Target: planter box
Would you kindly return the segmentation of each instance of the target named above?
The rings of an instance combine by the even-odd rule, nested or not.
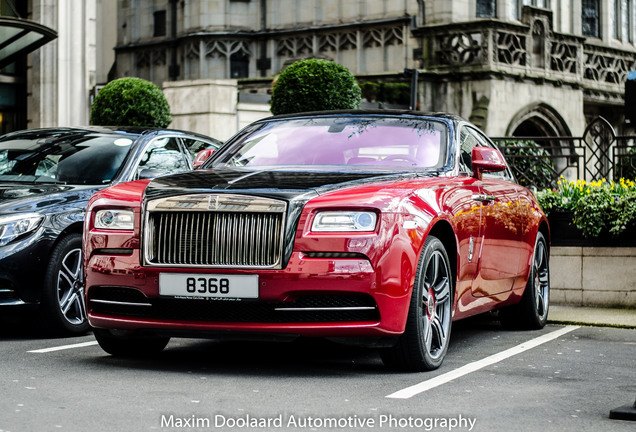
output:
[[[636,227],[632,226],[627,228],[627,230],[617,237],[612,236],[608,234],[597,238],[585,238],[581,230],[572,223],[573,215],[571,212],[552,212],[548,217],[551,234],[551,246],[570,246],[593,247],[636,247]]]
[[[551,301],[555,304],[563,304],[581,306],[594,306],[636,308],[636,247],[592,247],[580,246],[572,247],[552,246],[550,260],[551,270]]]

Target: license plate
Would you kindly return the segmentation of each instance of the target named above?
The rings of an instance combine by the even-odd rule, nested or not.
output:
[[[258,299],[258,275],[235,275],[213,274],[215,275],[194,274],[160,273],[159,278],[159,292],[161,296],[206,298],[249,299]]]

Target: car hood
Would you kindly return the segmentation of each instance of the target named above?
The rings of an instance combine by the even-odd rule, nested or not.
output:
[[[95,191],[101,188],[96,186],[83,186],[48,184],[30,184],[0,183],[0,213],[23,212],[44,212],[48,213],[57,211],[58,207],[62,211],[69,211],[73,209],[78,209],[84,211],[89,198]]]
[[[288,200],[293,200],[303,196],[307,199],[334,190],[361,185],[372,182],[383,181],[395,181],[410,176],[417,176],[417,173],[410,174],[381,171],[374,172],[362,171],[354,171],[280,170],[248,170],[237,168],[224,168],[211,171],[194,171],[182,174],[159,178],[151,181],[145,191],[146,199],[152,199],[183,194],[214,192],[229,193],[248,193]]]
[[[284,200],[287,204],[287,214],[284,235],[285,251],[282,259],[285,265],[291,257],[296,229],[305,204],[318,196],[342,189],[361,186],[372,183],[384,182],[388,185],[410,177],[415,177],[433,174],[424,172],[400,173],[385,171],[336,171],[279,169],[275,170],[249,170],[238,168],[225,168],[206,171],[200,170],[158,178],[151,181],[145,189],[145,201],[181,195],[204,193],[232,193],[254,195]]]

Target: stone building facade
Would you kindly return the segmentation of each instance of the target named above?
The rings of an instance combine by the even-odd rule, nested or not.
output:
[[[118,30],[115,73],[117,77],[138,76],[160,84],[172,82],[237,79],[240,95],[250,101],[249,95],[267,93],[273,77],[292,60],[309,57],[328,58],[346,66],[361,80],[411,83],[404,69],[416,69],[418,73],[417,108],[424,111],[446,111],[459,114],[476,122],[492,135],[541,136],[582,135],[589,120],[601,114],[619,131],[624,131],[623,101],[624,85],[628,71],[636,69],[636,10],[632,0],[209,0],[118,0]]]
[[[0,133],[19,129],[62,126],[88,125],[91,97],[97,85],[108,81],[107,76],[115,60],[113,48],[116,42],[116,31],[115,20],[117,12],[117,4],[111,0],[0,0],[0,15],[36,23],[54,31],[56,38],[4,68],[0,68]],[[9,97],[3,97],[3,85]],[[4,41],[0,41],[0,48],[4,47]]]

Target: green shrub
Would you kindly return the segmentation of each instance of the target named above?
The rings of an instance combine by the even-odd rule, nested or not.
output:
[[[170,108],[165,96],[159,87],[148,81],[138,78],[122,78],[110,82],[100,90],[94,100],[90,116],[90,121],[92,125],[113,126],[138,126],[166,128],[171,122]]]
[[[272,92],[271,103],[271,110],[274,115],[311,111],[347,109],[358,109],[361,101],[361,90],[354,77],[348,69],[334,62],[320,59],[306,59],[292,64],[283,71],[278,78]]]
[[[361,93],[363,98],[369,102],[373,102],[380,101],[378,97],[380,89],[380,84],[373,82],[363,82],[359,84],[361,89]]]
[[[617,237],[629,227],[636,224],[636,183],[631,180],[622,179],[617,183],[613,181],[608,182],[604,179],[598,181],[586,182],[582,180],[568,181],[562,178],[558,182],[557,188],[543,190],[537,193],[537,198],[546,215],[556,211],[572,212],[573,218],[572,223],[580,229],[585,237],[599,237],[608,234]]]
[[[555,172],[552,161],[547,151],[540,145],[534,141],[526,140],[505,140],[497,142],[498,147],[506,156],[507,161],[511,164],[511,168],[519,184],[528,187],[534,186],[538,189],[548,188],[554,186]]]
[[[406,105],[410,104],[411,90],[410,84],[398,82],[364,82],[360,83],[360,86],[363,98],[370,102],[388,103],[402,105]]]

